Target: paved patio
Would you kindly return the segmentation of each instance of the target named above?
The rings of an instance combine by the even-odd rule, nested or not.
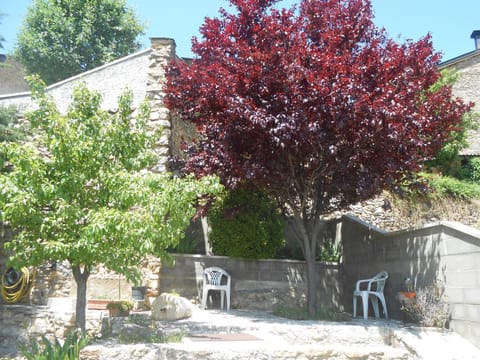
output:
[[[228,313],[214,310],[196,310],[191,318],[164,324],[166,328],[182,329],[186,335],[181,343],[121,345],[110,341],[89,346],[82,353],[81,360],[106,359],[180,359],[184,360],[195,359],[233,359],[237,360],[250,359],[398,359],[472,360],[480,358],[480,350],[457,334],[451,331],[410,326],[395,320],[354,319],[343,322],[309,321],[295,321],[277,317],[268,313],[242,310],[232,310]]]

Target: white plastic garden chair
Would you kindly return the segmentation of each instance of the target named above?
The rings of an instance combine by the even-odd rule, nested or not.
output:
[[[206,308],[208,293],[211,289],[212,290],[220,291],[221,301],[221,308],[224,309],[224,297],[226,297],[227,307],[227,312],[230,308],[230,297],[231,277],[224,269],[217,267],[209,267],[204,270],[203,279],[202,309]]]
[[[368,319],[368,303],[369,299],[372,304],[376,318],[380,318],[378,301],[379,299],[384,309],[385,318],[388,319],[388,315],[386,302],[384,292],[385,285],[389,275],[386,271],[382,271],[370,279],[366,279],[357,281],[353,295],[353,317],[356,317],[357,303],[357,297],[361,297],[363,308],[363,316],[365,320]]]

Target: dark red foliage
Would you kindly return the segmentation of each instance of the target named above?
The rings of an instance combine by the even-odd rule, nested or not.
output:
[[[168,85],[168,106],[195,124],[202,135],[196,154],[190,159],[189,166],[199,174],[217,173],[228,185],[233,186],[244,179],[291,198],[307,197],[316,201],[321,213],[370,197],[396,180],[405,172],[415,171],[424,160],[433,157],[460,122],[461,116],[468,108],[458,100],[451,100],[451,88],[445,87],[434,93],[427,91],[439,78],[437,67],[439,55],[433,51],[430,35],[416,42],[396,43],[373,25],[369,0],[308,0],[302,2],[298,11],[272,9],[275,0],[230,0],[239,13],[232,15],[221,10],[221,18],[207,19],[201,29],[202,41],[194,40],[193,50],[198,56],[190,66],[178,61],[172,64],[172,73]]]

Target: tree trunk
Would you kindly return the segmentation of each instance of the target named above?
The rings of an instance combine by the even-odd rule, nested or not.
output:
[[[307,301],[308,311],[309,315],[313,317],[318,311],[317,281],[318,276],[316,266],[316,260],[315,256],[305,257],[307,272]]]
[[[88,278],[90,274],[90,269],[85,265],[82,272],[82,267],[78,266],[72,266],[73,275],[77,285],[76,311],[76,319],[75,324],[77,329],[78,327],[84,334],[86,330],[86,308],[87,298],[86,300],[87,284]]]
[[[213,254],[208,234],[209,234],[210,229],[207,218],[205,217],[201,217],[201,222],[203,235],[204,241],[205,251],[205,255],[209,256]]]
[[[294,233],[301,247],[306,264],[307,276],[307,307],[310,316],[314,316],[318,309],[317,284],[317,280],[318,276],[316,268],[317,240],[320,230],[318,227],[318,223],[311,227],[312,231],[308,232],[308,227],[301,216],[296,216],[292,219],[291,223],[294,229]]]

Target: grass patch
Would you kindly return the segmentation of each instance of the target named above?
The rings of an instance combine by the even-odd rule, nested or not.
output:
[[[422,174],[422,177],[426,179],[431,188],[434,190],[430,195],[434,198],[445,197],[449,197],[457,199],[475,199],[480,198],[480,184],[473,182],[468,181],[464,181],[451,177],[432,174]]]
[[[447,198],[461,200],[480,199],[480,183],[467,180],[461,180],[457,178],[431,173],[419,173],[417,177],[412,182],[407,182],[402,187],[402,197],[410,197],[413,199],[423,198],[435,200],[441,198]],[[423,188],[423,190],[418,191],[418,190]]]
[[[151,343],[175,343],[182,342],[184,337],[184,333],[180,331],[169,333],[166,334],[152,333],[147,336],[143,336],[139,335],[137,336],[121,334],[118,339],[118,342],[122,344],[128,344]]]

